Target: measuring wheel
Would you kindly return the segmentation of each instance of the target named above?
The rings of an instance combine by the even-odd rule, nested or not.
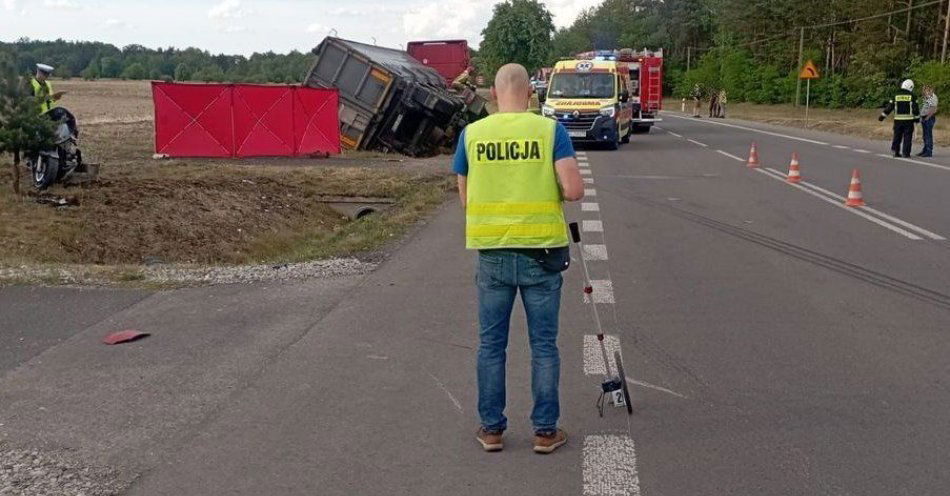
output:
[[[622,362],[620,351],[618,350],[614,352],[614,357],[621,386],[624,402],[625,402],[628,415],[632,415],[633,411],[632,406],[632,400],[629,391],[625,373]]]

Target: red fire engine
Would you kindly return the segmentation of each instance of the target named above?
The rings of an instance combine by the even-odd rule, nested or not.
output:
[[[658,115],[662,107],[662,79],[663,53],[662,49],[652,51],[645,48],[640,52],[629,48],[615,50],[600,50],[577,54],[576,59],[594,59],[615,60],[619,62],[625,62],[629,69],[630,92],[633,109],[633,132],[648,132],[653,123],[661,120]]]

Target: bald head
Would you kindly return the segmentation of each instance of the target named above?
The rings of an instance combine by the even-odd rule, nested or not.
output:
[[[530,83],[527,70],[521,64],[511,63],[499,68],[496,74],[492,92],[498,103],[499,111],[504,112],[522,112],[526,110],[533,90]]]

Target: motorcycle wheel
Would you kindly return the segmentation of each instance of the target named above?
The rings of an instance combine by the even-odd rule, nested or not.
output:
[[[59,173],[59,160],[53,159],[46,155],[41,155],[33,167],[32,174],[34,186],[37,190],[42,190],[46,189],[56,181]]]

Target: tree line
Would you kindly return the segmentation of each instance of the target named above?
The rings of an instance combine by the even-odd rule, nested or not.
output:
[[[185,81],[266,83],[299,83],[303,81],[313,61],[312,55],[295,51],[285,54],[278,54],[273,52],[255,53],[250,56],[217,54],[195,48],[178,49],[173,47],[153,49],[138,45],[130,45],[120,48],[108,43],[58,40],[52,41],[39,41],[24,38],[11,43],[0,43],[0,50],[14,54],[16,69],[22,73],[32,73],[36,63],[46,63],[55,67],[54,76],[66,78],[79,77],[92,80],[102,78],[145,79]]]
[[[906,77],[915,79],[918,88],[928,82],[950,97],[950,66],[942,62],[947,0],[828,0],[821,2],[803,2],[799,0],[607,0],[581,14],[571,26],[557,31],[552,37],[552,60],[584,50],[621,47],[664,48],[667,91],[675,96],[688,96],[697,82],[708,92],[725,88],[731,100],[761,103],[789,103],[795,101],[800,41],[804,60],[812,59],[823,76],[811,84],[812,103],[830,107],[880,106]]]
[[[520,62],[532,71],[582,51],[628,47],[635,48],[665,49],[665,94],[680,97],[690,97],[697,83],[707,95],[724,88],[730,100],[760,103],[788,103],[795,102],[801,42],[803,60],[813,59],[823,77],[811,83],[812,104],[830,107],[872,107],[881,105],[905,78],[913,78],[919,88],[924,84],[934,85],[944,104],[950,109],[950,65],[942,63],[947,5],[948,0],[832,0],[804,2],[800,0],[603,0],[600,4],[582,12],[567,28],[554,29],[549,11],[538,0],[508,0],[495,6],[493,17],[484,31],[477,62],[479,69],[489,77],[503,60]]]

